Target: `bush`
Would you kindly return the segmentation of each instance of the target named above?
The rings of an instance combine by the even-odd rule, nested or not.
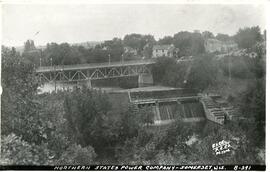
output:
[[[14,134],[11,134],[6,136],[2,136],[1,145],[1,164],[4,165],[48,165],[52,163],[52,158],[54,158],[49,156],[50,152],[46,145],[44,144],[37,145],[33,144],[31,144],[25,141],[20,137],[19,137]]]
[[[94,159],[96,158],[96,154],[93,147],[89,146],[83,148],[80,145],[74,144],[70,146],[69,146],[66,151],[62,154],[57,163],[57,164],[62,165],[93,165],[94,163]]]

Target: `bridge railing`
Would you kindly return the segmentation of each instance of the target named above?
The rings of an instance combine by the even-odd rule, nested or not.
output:
[[[64,65],[48,66],[44,66],[38,67],[36,71],[38,72],[43,71],[49,71],[58,70],[71,69],[90,68],[106,67],[115,66],[130,65],[135,64],[133,65],[144,63],[153,63],[156,61],[153,59],[148,59],[146,60],[134,60],[119,62],[120,61],[115,62],[111,62],[97,63],[79,64],[69,65]]]

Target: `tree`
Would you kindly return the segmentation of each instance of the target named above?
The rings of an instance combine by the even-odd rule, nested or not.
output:
[[[213,56],[209,55],[203,55],[196,57],[195,60],[194,59],[191,70],[188,76],[187,82],[187,86],[191,88],[197,88],[201,90],[203,90],[209,86],[213,85],[215,82],[216,81],[217,73],[218,72],[217,67],[213,60]]]
[[[153,79],[155,83],[161,84],[166,86],[177,87],[182,87],[180,88],[186,87],[185,81],[189,75],[192,63],[188,62],[184,62],[178,63],[177,62],[175,59],[171,58],[164,58],[160,57],[162,58],[158,58],[152,69]]]
[[[216,39],[220,40],[221,41],[228,41],[232,38],[230,36],[226,34],[219,33],[216,35]]]
[[[148,43],[150,47],[155,43],[155,40],[153,36],[151,35],[143,35],[137,34],[133,33],[135,34],[129,34],[124,37],[123,42],[125,46],[128,46],[132,48],[137,50],[140,55],[142,55],[142,52],[144,48]]]
[[[61,165],[93,165],[94,163],[94,159],[96,158],[96,154],[94,150],[91,146],[84,147],[84,148],[79,145],[76,144],[72,144],[63,153],[59,159],[56,163],[56,164]]]
[[[73,91],[66,94],[64,98],[64,104],[65,118],[67,119],[69,128],[77,143],[84,147],[90,145],[94,147],[97,152],[104,151],[104,147],[105,147],[113,143],[117,138],[117,133],[114,132],[114,125],[112,116],[109,112],[111,108],[111,105],[108,99],[108,95],[100,91],[90,90],[86,88],[81,89],[77,89]]]
[[[243,114],[245,114],[246,117],[254,119],[256,128],[255,129],[256,137],[256,141],[255,146],[256,144],[262,146],[263,146],[265,142],[265,114],[266,116],[265,109],[265,91],[266,93],[265,86],[265,79],[257,79],[254,85],[249,85],[247,91],[242,94],[241,97],[241,110]]]
[[[119,132],[119,136],[121,140],[126,140],[124,139],[129,138],[136,137],[145,124],[149,124],[153,123],[154,115],[150,106],[150,108],[144,107],[146,108],[138,108],[137,106],[133,105],[129,105],[128,110],[123,112],[122,112],[120,120],[121,127]]]
[[[34,72],[33,66],[25,62],[24,58],[19,55],[14,49],[10,50],[2,46],[2,82],[3,92],[1,98],[1,118],[2,122],[1,129],[2,138],[7,138],[7,142],[2,143],[7,145],[4,155],[11,159],[10,163],[26,165],[44,165],[57,159],[70,141],[67,137],[67,135],[64,130],[66,125],[64,121],[61,117],[61,112],[54,110],[50,104],[51,100],[43,99],[37,94],[37,88],[39,84]],[[60,107],[59,103],[55,103],[54,105]],[[48,159],[48,151],[51,158]],[[14,151],[13,146],[17,148]],[[43,158],[38,156],[43,156]]]
[[[258,42],[262,40],[262,38],[260,28],[259,26],[253,26],[255,27],[250,27],[240,28],[236,34],[235,33],[234,38],[236,42],[240,48],[244,48],[248,49],[255,45]]]
[[[232,57],[225,57],[219,61],[219,64],[225,75],[230,77],[246,79],[244,78],[253,78],[254,76],[252,72],[251,71],[253,65],[251,61],[253,61],[254,60],[244,57],[240,57],[236,58]]]
[[[101,47],[106,49],[107,50],[106,55],[107,58],[108,56],[109,54],[111,58],[111,61],[121,61],[121,58],[124,52],[123,43],[122,45],[122,40],[118,38],[114,38],[111,40],[105,41],[102,45],[101,43]]]
[[[168,45],[173,44],[173,37],[169,36],[166,36],[158,40],[158,44],[163,45]]]
[[[204,31],[203,33],[202,31],[202,37],[205,39],[214,38],[214,36],[212,32],[208,31]]]
[[[204,45],[204,40],[201,34],[195,32],[193,33],[185,31],[184,32],[180,32],[175,34],[173,37],[173,43],[177,49],[178,47],[179,49],[179,56],[187,56],[199,54],[205,52]]]
[[[15,52],[10,50],[3,47],[2,52],[2,57],[3,61],[2,66],[2,82],[3,92],[1,102],[2,107],[1,110],[2,122],[6,124],[2,126],[2,133],[6,135],[13,133],[19,136],[22,136],[23,139],[29,142],[41,143],[44,138],[43,136],[44,132],[43,131],[46,123],[42,122],[43,116],[41,116],[39,103],[36,101],[35,96],[37,92],[37,88],[39,84],[37,79],[34,73],[34,69],[32,65],[24,63],[23,59]]]
[[[3,165],[50,165],[52,162],[50,155],[50,151],[46,145],[46,144],[37,145],[32,143],[32,144],[25,141],[20,137],[19,137],[12,133],[6,136],[2,136],[1,139],[1,151],[0,164]]]
[[[29,51],[37,49],[36,48],[34,44],[34,41],[32,40],[27,40],[24,45],[24,52],[28,52]]]
[[[153,79],[155,83],[161,83],[166,76],[166,74],[165,76],[167,70],[171,69],[172,66],[176,65],[176,61],[174,59],[170,58],[165,58],[159,57],[161,58],[158,58],[156,63],[154,65],[152,69]]]
[[[85,62],[86,60],[85,54],[81,54],[83,53],[87,53],[80,47],[79,49],[78,46],[71,46],[67,43],[55,44],[57,43],[51,43],[49,44],[48,44],[43,52],[43,56],[42,58],[46,65],[55,65],[62,65],[79,64]]]

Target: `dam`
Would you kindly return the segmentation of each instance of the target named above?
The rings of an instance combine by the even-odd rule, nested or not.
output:
[[[159,87],[153,86],[155,87],[145,87],[116,91],[111,94],[124,96],[126,102],[137,105],[140,109],[146,106],[150,108],[154,114],[153,125],[165,125],[177,120],[180,120],[184,122],[199,122],[205,120],[205,116],[203,106],[199,100],[198,91],[194,89],[173,88],[169,87]]]

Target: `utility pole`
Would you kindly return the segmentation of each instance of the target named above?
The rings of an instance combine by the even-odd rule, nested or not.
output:
[[[121,55],[122,59],[122,65],[124,61],[124,55],[123,54]]]
[[[109,64],[110,66],[111,59],[110,58],[110,54],[108,55],[109,59]]]
[[[229,77],[229,88],[230,90],[231,82],[231,61],[229,56],[228,58],[228,63]]]
[[[64,90],[64,66],[63,64],[61,71],[62,71],[62,74],[61,81],[63,82],[62,87],[63,92]],[[60,74],[60,76],[61,76],[61,75]],[[63,81],[62,81],[62,80],[63,80]]]
[[[41,57],[40,59],[40,68],[41,66]]]
[[[228,61],[229,65],[228,63],[229,70],[229,79],[231,82],[231,65],[230,56]]]
[[[55,89],[55,94],[56,92],[56,73],[55,64],[54,67],[54,77]]]

